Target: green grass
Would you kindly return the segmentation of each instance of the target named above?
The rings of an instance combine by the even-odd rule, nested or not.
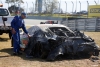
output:
[[[91,18],[93,17],[89,17],[86,15],[72,15],[60,14],[40,14],[40,16],[50,16],[54,17],[67,18],[71,17],[80,18]],[[34,14],[34,16],[39,16],[39,14]]]
[[[72,15],[66,14],[68,15],[64,14],[28,14],[28,16],[49,16],[54,17],[67,18],[73,17],[76,18],[92,18],[94,17],[89,17],[86,15]],[[14,14],[11,14],[11,16],[14,16]]]

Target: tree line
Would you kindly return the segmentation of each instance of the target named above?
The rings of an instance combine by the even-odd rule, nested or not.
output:
[[[11,14],[12,13],[16,11],[19,10],[22,11],[20,12],[25,11],[20,5],[23,3],[24,5],[24,1],[22,0],[7,0],[4,2],[8,4],[8,8]],[[58,0],[43,0],[43,5],[42,5],[44,8],[44,12],[48,13],[52,13],[53,11],[54,10],[58,9],[58,5],[56,4],[58,4]],[[39,0],[36,0],[35,4],[35,8],[36,8],[36,2]],[[31,12],[34,10],[30,9]],[[9,7],[9,5],[10,5],[10,6]],[[37,11],[38,11],[39,10],[37,10]],[[36,11],[36,10],[35,10],[35,11]]]

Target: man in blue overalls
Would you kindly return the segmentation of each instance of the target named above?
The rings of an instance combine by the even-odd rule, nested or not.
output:
[[[24,20],[26,17],[26,13],[21,13],[21,16],[15,16],[11,23],[12,31],[11,30],[12,33],[13,41],[14,53],[12,54],[17,55],[22,54],[18,51],[20,51],[20,34],[19,29],[22,28],[23,30],[27,35],[29,37],[28,33],[25,26],[23,18]]]

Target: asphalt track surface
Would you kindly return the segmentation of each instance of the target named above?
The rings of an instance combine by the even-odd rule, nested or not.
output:
[[[32,19],[24,19],[25,23],[26,26],[30,26],[40,24],[40,22],[44,22],[49,20],[44,20]]]

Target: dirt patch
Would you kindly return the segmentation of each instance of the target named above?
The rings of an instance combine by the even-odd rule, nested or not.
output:
[[[11,41],[8,37],[8,34],[2,34],[4,35],[0,35],[0,67],[100,67],[100,60],[93,59],[96,61],[92,61],[93,58],[89,59],[68,59],[66,58],[61,60],[61,59],[56,61],[50,62],[45,61],[44,59],[32,58],[26,58],[25,55],[24,51],[23,54],[18,56],[14,56],[12,55],[13,49],[11,46]],[[100,47],[100,37],[99,39],[100,35],[100,32],[86,32],[84,33],[92,37],[96,42]]]

